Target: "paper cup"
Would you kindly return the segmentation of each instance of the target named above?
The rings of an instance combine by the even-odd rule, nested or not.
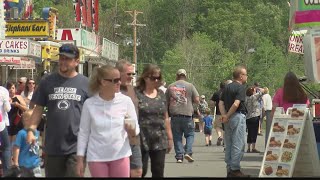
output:
[[[135,125],[136,125],[134,120],[130,119],[125,119],[124,122],[126,124],[131,125],[132,128],[135,129]]]

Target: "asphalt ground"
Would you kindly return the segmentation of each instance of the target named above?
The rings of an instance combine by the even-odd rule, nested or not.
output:
[[[166,155],[164,175],[166,177],[186,177],[190,178],[205,177],[226,177],[226,165],[224,161],[224,146],[216,146],[217,136],[213,130],[212,146],[205,146],[205,138],[204,134],[199,132],[195,132],[195,139],[193,147],[193,154],[194,162],[190,163],[185,160],[181,163],[176,163],[174,149],[168,154]],[[258,177],[263,157],[264,147],[264,137],[265,133],[263,133],[263,136],[258,136],[257,141],[256,148],[262,152],[260,153],[245,153],[243,158],[241,162],[241,170],[246,174],[251,175],[251,177]],[[89,170],[86,167],[85,177],[91,177]],[[150,165],[146,177],[151,177]],[[44,178],[44,169],[42,169],[42,174]]]

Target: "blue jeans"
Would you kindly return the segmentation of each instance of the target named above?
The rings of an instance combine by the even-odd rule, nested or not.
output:
[[[192,121],[192,117],[177,117],[173,116],[172,118],[171,116],[171,126],[173,137],[174,147],[176,155],[175,157],[177,160],[180,159],[182,160],[185,153],[186,154],[192,155],[192,147],[194,140],[194,128],[195,130],[193,119]],[[183,134],[186,139],[186,143],[185,148],[183,147],[182,142],[182,138]]]
[[[7,128],[6,126],[4,130],[0,132],[1,144],[1,148],[2,154],[1,158],[3,170],[3,173],[6,174],[11,165],[11,147],[8,133]]]
[[[240,170],[240,162],[244,154],[245,143],[246,125],[246,116],[243,114],[235,112],[230,118],[228,122],[224,124],[225,132],[224,138],[224,142],[226,147],[225,152],[225,161],[227,165],[227,173],[231,170]]]

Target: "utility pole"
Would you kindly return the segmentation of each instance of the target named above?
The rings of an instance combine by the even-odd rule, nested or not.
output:
[[[139,14],[143,14],[144,13],[136,10],[132,10],[134,11],[124,11],[130,14],[133,18],[133,22],[131,23],[127,23],[127,25],[131,25],[133,28],[133,42],[134,40],[133,45],[133,61],[135,65],[135,70],[137,67],[137,54],[136,50],[137,44],[137,36],[136,38],[137,30],[137,26],[146,26],[146,24],[137,24],[137,22],[139,23],[137,19],[137,15]]]

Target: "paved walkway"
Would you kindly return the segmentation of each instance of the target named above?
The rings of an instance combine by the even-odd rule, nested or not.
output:
[[[192,163],[185,161],[181,164],[176,163],[174,156],[174,150],[166,156],[165,173],[165,177],[226,177],[226,165],[224,161],[224,156],[223,147],[214,145],[209,147],[205,146],[204,138],[204,134],[196,132],[195,138],[195,142],[193,148],[194,153],[192,157],[196,160]],[[250,175],[254,177],[258,177],[263,157],[263,153],[245,153],[241,164],[243,172]],[[264,150],[264,136],[258,136],[257,143],[257,149],[263,152]],[[216,134],[213,134],[213,142],[215,143],[217,138]],[[149,167],[149,171],[146,177],[151,177],[150,166]]]
[[[213,146],[205,146],[204,133],[196,132],[194,145],[193,148],[194,153],[193,156],[195,162],[189,164],[186,160],[181,164],[176,163],[174,156],[174,149],[166,156],[165,171],[165,177],[226,177],[226,169],[225,167],[223,147],[215,145],[217,137],[215,133],[213,135]],[[252,176],[253,177],[258,177],[259,172],[263,157],[263,153],[245,153],[244,157],[241,163],[242,169],[243,172]],[[263,152],[264,150],[264,136],[258,136],[257,143],[257,149]],[[88,168],[86,169],[85,177],[91,177]],[[149,164],[149,170],[146,177],[151,177],[150,166]]]

